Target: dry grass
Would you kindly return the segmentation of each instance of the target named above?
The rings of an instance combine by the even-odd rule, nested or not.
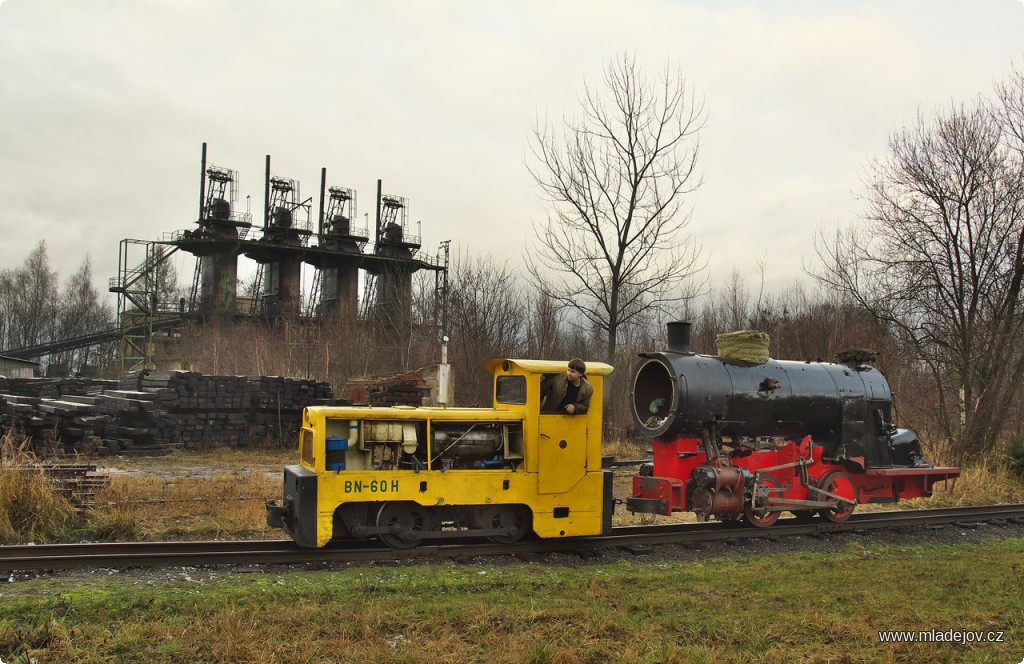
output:
[[[962,465],[960,478],[946,486],[942,484],[936,485],[932,498],[901,502],[900,507],[944,507],[1024,502],[1024,479],[1015,470],[1008,455],[994,453],[979,459],[974,459]],[[955,465],[955,455],[950,444],[945,441],[925,443],[925,455],[938,465]]]
[[[207,475],[214,472],[230,472],[240,469],[248,469],[278,472],[286,464],[297,463],[298,453],[295,449],[280,450],[250,449],[243,449],[235,447],[217,447],[200,451],[178,450],[167,456],[134,456],[112,457],[96,461],[101,471],[123,472],[136,475],[149,474],[168,476],[192,476]]]
[[[57,542],[83,538],[99,541],[141,541],[145,540],[279,538],[282,532],[266,528],[264,501],[281,496],[281,466],[294,461],[292,452],[249,451],[225,448],[201,453],[181,453],[166,457],[140,457],[104,459],[98,472],[110,478],[109,485],[97,491],[94,507],[82,518],[67,500],[55,493],[23,436],[8,432],[0,440],[0,544]]]
[[[645,439],[637,440],[625,439],[627,440],[617,440],[606,442],[603,446],[602,452],[603,456],[611,456],[618,460],[626,460],[649,459],[651,456],[650,452],[651,442]]]
[[[268,498],[277,497],[281,490],[279,475],[260,470],[237,469],[229,471],[200,473],[182,477],[167,477],[159,474],[139,475],[118,474],[112,477],[110,484],[96,495],[96,508],[91,516],[96,531],[119,539],[128,536],[132,539],[191,539],[200,538],[233,539],[252,537],[279,537],[280,533],[266,528],[264,503]]]
[[[950,482],[948,486],[941,484],[935,485],[932,498],[901,501],[900,508],[929,507],[946,507],[1024,502],[1024,480],[1015,474],[1006,462],[972,464],[962,468],[960,477],[954,482]]]
[[[56,492],[46,477],[43,470],[30,450],[30,441],[25,437],[11,430],[6,430],[0,437],[0,544],[13,544],[59,540],[67,536],[79,523],[76,513],[70,503]]]

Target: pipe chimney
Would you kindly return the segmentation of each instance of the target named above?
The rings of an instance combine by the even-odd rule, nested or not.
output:
[[[687,321],[676,321],[667,323],[668,352],[683,354],[691,354],[690,345],[690,339],[691,323]]]

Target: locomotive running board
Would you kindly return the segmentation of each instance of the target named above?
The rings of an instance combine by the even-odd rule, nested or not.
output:
[[[473,537],[508,536],[513,535],[515,529],[509,528],[500,528],[496,529],[457,530],[443,531],[430,531],[424,532],[412,531],[417,535],[416,540],[451,539]],[[386,534],[400,536],[404,534],[387,527],[365,526],[358,526],[353,529],[352,537],[361,538]]]

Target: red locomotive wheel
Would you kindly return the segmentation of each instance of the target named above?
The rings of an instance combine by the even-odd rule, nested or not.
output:
[[[823,490],[851,501],[850,505],[844,508],[824,508],[817,511],[824,518],[835,523],[845,522],[855,510],[858,493],[856,485],[850,475],[841,471],[835,471],[824,476],[819,485]],[[832,499],[824,495],[823,499],[830,500]]]
[[[377,526],[389,528],[391,532],[380,534],[381,540],[391,547],[398,549],[413,548],[421,542],[423,533],[434,529],[432,514],[429,509],[412,502],[389,502],[382,505],[378,513],[376,521]]]
[[[765,528],[773,525],[780,519],[781,511],[768,511],[765,507],[769,499],[778,498],[782,492],[775,491],[767,492],[760,488],[755,498],[756,507],[752,507],[748,501],[744,506],[744,515],[748,523],[756,527]],[[759,487],[777,489],[783,485],[773,476],[768,474],[760,474],[758,481]]]

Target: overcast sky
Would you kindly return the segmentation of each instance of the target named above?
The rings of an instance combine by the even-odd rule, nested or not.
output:
[[[373,212],[376,181],[409,200],[410,222],[422,221],[423,248],[433,253],[441,240],[452,239],[454,248],[520,263],[533,223],[546,209],[524,166],[533,120],[574,114],[584,81],[596,81],[613,55],[631,51],[653,77],[667,60],[680,67],[709,110],[698,166],[707,182],[692,198],[693,231],[709,253],[713,279],[737,269],[753,280],[757,257],[767,256],[769,287],[781,287],[801,277],[803,265],[813,260],[815,230],[857,220],[866,164],[884,151],[889,134],[924,112],[991,91],[992,83],[1024,60],[1024,0],[831,2],[547,1],[400,1],[0,0],[0,268],[15,267],[45,237],[53,265],[67,278],[88,252],[100,288],[117,272],[118,242],[123,238],[154,240],[173,230],[195,227],[201,143],[209,143],[209,162],[240,173],[240,207],[248,194],[261,215],[265,155],[271,154],[273,174],[300,180],[303,196],[318,196],[321,166],[328,169],[328,183],[358,190],[360,216]],[[177,265],[190,282],[191,262]]]

